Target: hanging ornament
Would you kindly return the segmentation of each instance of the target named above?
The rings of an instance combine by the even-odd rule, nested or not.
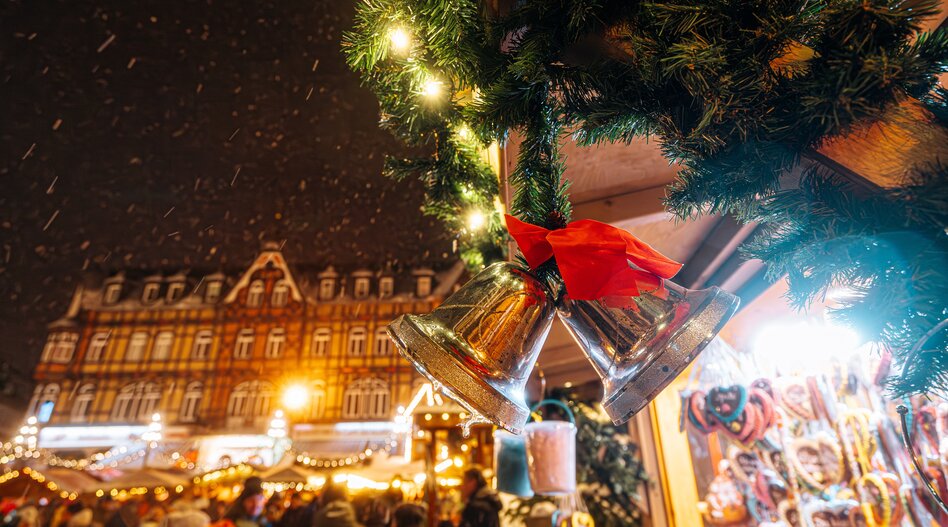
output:
[[[525,432],[530,483],[534,492],[541,495],[566,495],[576,492],[576,434],[575,419],[571,411],[565,404],[555,400],[543,400],[532,409],[535,411],[544,405],[557,405],[566,412],[569,422],[554,421],[531,422],[526,425]]]
[[[494,435],[494,463],[496,475],[496,490],[522,498],[531,498],[534,494],[529,479],[525,437],[515,435],[503,430],[495,430]]]
[[[529,416],[529,410],[524,397],[524,388],[551,326],[554,308],[547,288],[528,272],[508,263],[495,263],[479,273],[428,315],[401,315],[389,325],[388,332],[403,356],[434,384],[474,414],[514,433],[520,433]]]
[[[566,289],[557,306],[558,314],[601,378],[605,389],[603,407],[614,423],[621,424],[640,410],[685,369],[736,311],[740,300],[716,287],[698,291],[688,290],[668,281],[682,265],[667,258],[627,232],[610,225],[590,220],[575,221],[562,229],[550,230],[523,222],[507,215],[507,225],[529,265],[535,269],[554,257]]]

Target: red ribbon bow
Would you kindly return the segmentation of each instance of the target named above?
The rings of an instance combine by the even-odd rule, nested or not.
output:
[[[570,298],[578,300],[594,300],[606,297],[628,296],[638,296],[643,292],[665,293],[663,279],[671,279],[683,265],[666,257],[626,231],[594,220],[583,220],[572,222],[562,229],[551,230],[524,222],[506,214],[508,231],[517,243],[530,266],[535,269],[554,256]],[[631,268],[630,262],[638,268]]]

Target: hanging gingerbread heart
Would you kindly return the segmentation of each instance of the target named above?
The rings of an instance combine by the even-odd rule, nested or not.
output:
[[[863,474],[857,481],[856,486],[860,496],[864,497],[865,501],[861,504],[862,514],[870,525],[887,526],[892,525],[897,512],[894,505],[899,502],[898,493],[892,495],[890,486],[878,472]]]
[[[705,434],[709,434],[719,429],[721,424],[711,415],[706,411],[706,393],[697,390],[688,397],[686,410],[688,422],[698,431]]]
[[[858,502],[851,500],[835,500],[831,501],[813,500],[806,504],[803,508],[803,513],[806,518],[809,526],[816,527],[853,527],[852,520],[852,512],[860,510]]]
[[[777,511],[779,503],[788,498],[789,491],[785,482],[777,473],[769,469],[763,468],[758,471],[752,488],[754,493],[758,500],[766,506],[770,511]]]
[[[749,447],[753,442],[760,419],[760,414],[756,409],[751,406],[745,406],[741,414],[735,419],[721,425],[722,430],[731,438]]]
[[[795,502],[791,500],[784,500],[778,504],[778,515],[780,519],[790,527],[802,527],[802,523],[799,511]]]
[[[763,460],[764,464],[771,470],[777,473],[785,481],[789,481],[789,472],[785,456],[783,450],[778,448],[769,448],[767,449],[758,449],[758,457]]]
[[[766,429],[772,427],[776,424],[776,415],[773,398],[769,393],[761,389],[752,387],[749,391],[748,398],[748,402],[758,408],[762,414],[763,420],[762,426]]]
[[[773,389],[773,383],[769,379],[765,378],[761,378],[752,382],[750,386],[753,389],[757,389],[762,391],[768,394],[775,403],[777,402],[779,397],[779,393]]]
[[[809,391],[804,381],[800,379],[787,379],[779,390],[780,394],[780,403],[783,408],[800,419],[805,420],[811,420],[815,419],[815,415],[809,395]]]
[[[792,442],[787,452],[789,460],[796,472],[798,477],[807,487],[821,491],[842,481],[845,471],[843,455],[838,443],[828,436],[819,436],[815,439],[805,438],[798,438]]]
[[[747,402],[747,391],[743,386],[737,385],[725,387],[715,387],[710,390],[707,396],[707,411],[725,425],[740,418],[741,415]]]
[[[727,456],[730,468],[734,474],[736,479],[747,485],[753,485],[758,473],[762,469],[762,464],[758,457],[752,452],[744,450],[735,446],[730,446],[727,451]]]

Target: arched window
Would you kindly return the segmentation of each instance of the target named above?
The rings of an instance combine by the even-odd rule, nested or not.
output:
[[[203,385],[199,382],[195,381],[187,384],[182,401],[179,418],[183,422],[195,422],[198,416],[203,395]]]
[[[151,357],[152,360],[161,361],[167,360],[171,357],[171,353],[174,337],[173,333],[169,332],[160,332],[156,337],[153,347]]]
[[[86,354],[86,361],[91,362],[97,362],[102,360],[109,339],[110,333],[97,333],[92,336]]]
[[[373,419],[389,418],[390,390],[387,383],[378,379],[360,379],[349,384],[344,393],[343,408],[343,418],[350,419],[368,418]]]
[[[252,357],[253,353],[254,339],[255,341],[254,330],[251,328],[243,328],[237,335],[234,351],[234,359],[248,359]]]
[[[289,285],[284,281],[279,279],[274,286],[271,298],[271,305],[274,307],[283,307],[287,304],[289,296]]]
[[[105,290],[104,297],[104,304],[108,305],[112,305],[117,303],[120,299],[122,291],[122,282],[116,283],[111,283],[107,285]]]
[[[112,409],[111,417],[113,421],[122,422],[148,421],[158,409],[161,397],[161,391],[159,385],[153,382],[140,381],[128,384],[119,390]]]
[[[326,396],[325,382],[321,380],[317,380],[312,383],[312,388],[310,400],[310,417],[313,419],[319,419],[323,418],[325,414]]]
[[[201,360],[209,358],[213,343],[213,333],[209,330],[203,330],[198,332],[195,336],[192,352],[192,359],[201,359]]]
[[[385,326],[376,329],[374,341],[374,354],[380,356],[389,356],[392,352],[393,343],[388,335]]]
[[[88,383],[79,387],[73,400],[71,415],[71,421],[78,423],[84,423],[88,421],[89,417],[89,411],[95,398],[95,388],[94,384]]]
[[[367,331],[365,327],[355,327],[349,330],[348,349],[348,354],[354,356],[361,356],[365,355],[366,347]]]
[[[161,286],[160,282],[149,282],[145,284],[143,291],[142,300],[145,303],[152,303],[159,299]]]
[[[324,357],[329,353],[331,344],[331,329],[323,327],[322,328],[318,328],[314,331],[312,347],[312,355],[318,357]]]
[[[125,361],[134,362],[143,361],[149,338],[148,334],[143,332],[132,333],[125,354]]]
[[[248,307],[261,307],[265,289],[264,284],[262,280],[254,280],[250,285],[248,291],[246,303]]]
[[[29,416],[35,416],[41,422],[48,422],[51,417],[60,393],[60,386],[55,383],[50,383],[45,385],[37,385],[34,390],[34,394],[29,407]]]
[[[231,393],[228,403],[228,417],[269,417],[271,410],[271,404],[274,393],[273,385],[264,381],[247,381],[236,386]]]
[[[182,281],[174,281],[169,284],[168,289],[166,295],[166,301],[170,303],[175,302],[181,299],[184,295],[185,287],[185,283]]]
[[[359,277],[355,279],[354,286],[354,297],[357,299],[363,299],[369,296],[370,283],[370,279],[367,277]]]
[[[379,298],[388,298],[392,296],[394,291],[394,279],[391,277],[382,277],[379,281]]]
[[[319,291],[319,300],[331,300],[335,295],[335,288],[336,290],[335,280],[331,278],[327,278],[320,280]]]
[[[282,328],[274,328],[270,330],[267,339],[265,349],[265,358],[277,358],[281,357],[286,338],[286,331]]]
[[[42,356],[42,360],[47,362],[64,363],[69,363],[72,359],[76,344],[78,339],[78,335],[74,333],[55,333],[50,335],[44,348]]]

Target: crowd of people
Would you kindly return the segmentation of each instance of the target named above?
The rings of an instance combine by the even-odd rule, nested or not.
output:
[[[89,503],[79,500],[3,501],[3,527],[420,527],[428,525],[428,512],[423,505],[404,501],[400,491],[392,489],[374,497],[360,496],[351,499],[345,487],[334,483],[331,477],[318,494],[308,501],[305,494],[293,491],[276,493],[267,498],[260,478],[252,477],[245,481],[241,493],[231,502],[193,498],[185,494],[162,501],[142,498],[118,501],[106,496]],[[460,490],[465,504],[457,523],[451,520],[441,520],[437,527],[500,527],[501,502],[478,468],[465,471]]]

